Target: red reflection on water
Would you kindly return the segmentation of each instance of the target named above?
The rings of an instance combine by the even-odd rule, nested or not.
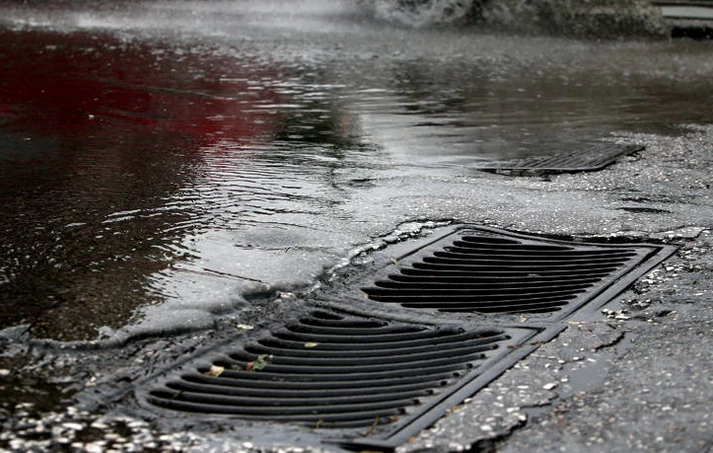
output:
[[[266,70],[240,66],[232,59],[210,56],[210,52],[189,52],[169,47],[153,47],[146,43],[122,42],[116,38],[80,33],[65,35],[37,32],[20,34],[0,31],[0,124],[31,135],[50,136],[58,140],[73,142],[105,135],[110,142],[112,133],[122,136],[161,135],[161,140],[192,140],[195,146],[205,146],[217,140],[244,141],[253,137],[270,134],[276,122],[268,115],[254,109],[254,104],[277,102],[278,95],[268,89],[250,90],[248,79],[266,75]]]
[[[148,290],[150,275],[165,268],[172,258],[156,252],[179,242],[192,226],[190,210],[161,210],[168,199],[193,182],[205,162],[201,157],[222,141],[241,143],[272,138],[279,119],[259,105],[280,103],[279,95],[268,87],[260,86],[261,80],[273,77],[274,70],[218,55],[210,48],[182,50],[174,42],[124,41],[114,36],[79,32],[67,34],[37,30],[0,31],[0,213],[0,328],[21,323],[32,323],[33,335],[63,339],[94,339],[96,326],[123,326],[137,307],[154,301]],[[111,214],[128,211],[158,213],[122,223],[104,223]]]

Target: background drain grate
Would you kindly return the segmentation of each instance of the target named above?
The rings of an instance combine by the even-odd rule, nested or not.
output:
[[[152,405],[167,409],[200,414],[227,415],[250,421],[285,422],[339,434],[342,442],[362,437],[367,429],[371,436],[389,438],[408,426],[411,436],[493,378],[482,374],[496,363],[501,363],[500,373],[530,350],[522,344],[546,331],[544,327],[469,327],[401,322],[315,309],[297,320],[237,341],[165,374],[142,397]],[[547,340],[560,331],[549,327]],[[506,364],[502,359],[507,356],[514,358]],[[397,436],[397,443],[407,440]],[[433,417],[422,416],[433,411]]]
[[[503,162],[497,162],[491,165],[485,165],[477,167],[479,170],[488,171],[512,175],[520,175],[550,173],[561,173],[591,171],[601,170],[616,161],[620,156],[627,155],[643,150],[644,146],[632,145],[604,144],[563,154]]]
[[[485,228],[465,228],[450,234],[412,253],[405,255],[379,273],[379,278],[372,285],[361,289],[371,300],[387,303],[397,303],[407,308],[436,309],[443,312],[474,312],[487,314],[570,312],[597,297],[609,288],[617,294],[635,279],[666,256],[655,257],[662,247],[647,244],[633,245],[603,245],[567,242],[544,239]],[[642,264],[649,264],[637,273],[633,270]]]

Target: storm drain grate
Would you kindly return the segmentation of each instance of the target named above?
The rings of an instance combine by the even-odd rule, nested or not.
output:
[[[494,362],[500,363],[499,374],[534,347],[524,343],[550,339],[559,329],[539,327],[498,327],[439,325],[396,321],[319,309],[304,314],[293,322],[242,338],[165,374],[142,396],[152,405],[167,409],[200,414],[226,415],[250,421],[288,422],[333,435],[337,430],[341,443],[362,438],[367,430],[372,442],[389,439],[397,445],[427,426],[494,377],[483,374],[485,369],[493,373]],[[511,361],[502,360],[507,356],[513,356]],[[407,433],[399,435],[407,427]]]
[[[564,241],[478,226],[462,225],[453,227],[436,239],[424,240],[395,259],[384,252],[374,253],[368,285],[363,285],[365,270],[355,277],[345,274],[337,286],[325,287],[326,293],[310,301],[282,302],[281,309],[290,317],[264,323],[262,327],[248,330],[147,379],[134,391],[141,406],[187,419],[180,426],[228,426],[240,432],[243,439],[294,442],[332,443],[351,450],[392,450],[437,421],[447,411],[475,393],[543,343],[548,342],[566,327],[565,319],[586,305],[597,309],[675,251],[675,247],[646,244],[604,244]],[[515,317],[511,313],[543,313],[539,316]],[[339,295],[338,285],[346,285],[348,291]],[[359,294],[354,287],[364,286]]]
[[[521,175],[551,173],[563,173],[593,171],[601,170],[616,161],[620,156],[633,154],[644,149],[644,147],[635,145],[604,144],[589,148],[552,156],[536,157],[514,161],[498,162],[488,165],[478,166],[479,170],[488,171],[512,175]]]
[[[670,254],[673,250],[650,244],[607,245],[567,242],[530,236],[481,227],[466,227],[455,231],[413,252],[399,258],[378,273],[376,282],[361,289],[373,301],[399,304],[405,308],[434,309],[444,312],[473,312],[486,314],[570,312],[604,294],[609,298],[624,290],[635,279]]]

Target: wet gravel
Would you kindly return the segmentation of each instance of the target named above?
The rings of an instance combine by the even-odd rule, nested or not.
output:
[[[0,436],[0,445],[4,445],[3,451],[25,452],[67,451],[93,453],[108,452],[187,452],[210,451],[256,453],[268,452],[281,453],[316,453],[329,451],[321,448],[305,448],[297,446],[272,446],[268,448],[256,447],[252,442],[242,442],[238,439],[216,439],[208,434],[196,434],[188,432],[163,433],[153,428],[145,421],[129,417],[99,416],[70,406],[62,413],[42,414],[32,410],[32,405],[21,404],[15,407],[15,414],[11,421],[3,423],[3,432]]]

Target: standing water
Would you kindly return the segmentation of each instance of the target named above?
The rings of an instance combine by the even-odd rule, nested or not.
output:
[[[147,1],[33,5],[11,2],[0,7],[0,276],[0,328],[28,324],[34,337],[70,340],[208,326],[215,317],[250,305],[248,293],[306,287],[354,250],[406,221],[462,217],[461,208],[420,197],[430,193],[442,201],[428,182],[469,177],[475,185],[489,186],[491,177],[473,170],[479,162],[555,153],[593,144],[625,132],[667,133],[672,125],[712,122],[713,64],[708,43],[657,40],[595,41],[485,33],[473,26],[423,27],[426,23],[458,20],[475,9],[474,2],[363,2],[315,0]],[[486,17],[506,17],[500,9]]]

